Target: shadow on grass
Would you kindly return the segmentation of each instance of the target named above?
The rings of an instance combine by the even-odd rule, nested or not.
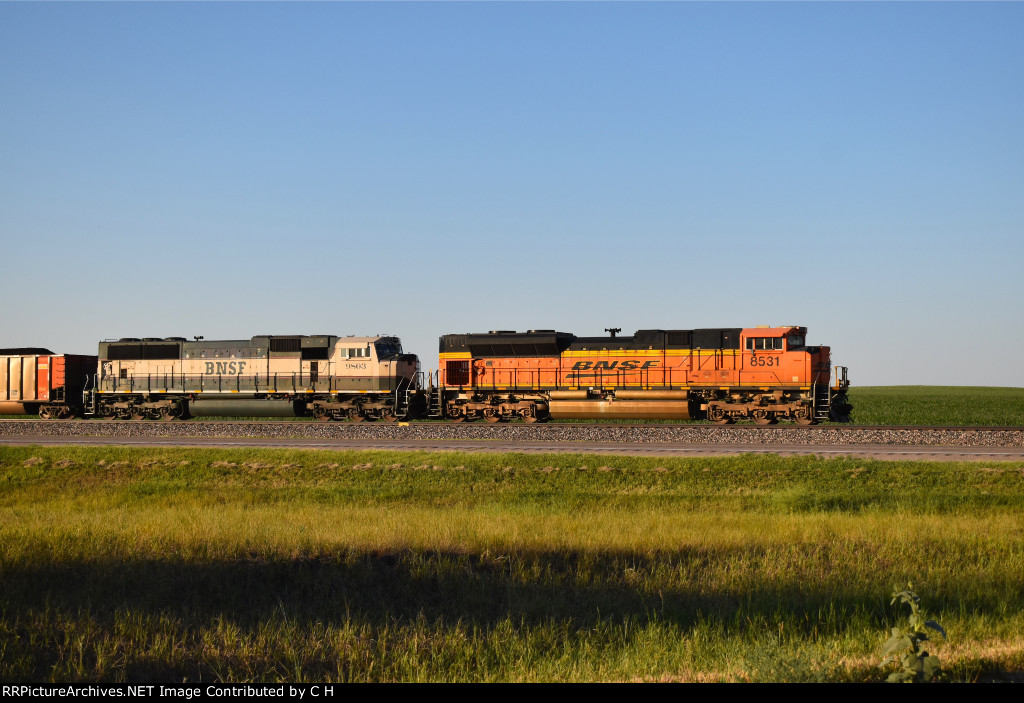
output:
[[[122,560],[50,565],[9,565],[3,568],[4,600],[9,611],[47,608],[103,615],[118,610],[171,615],[196,624],[225,616],[242,625],[264,622],[276,612],[294,619],[331,624],[350,617],[374,624],[419,619],[471,622],[483,627],[506,620],[527,623],[569,620],[584,628],[606,618],[656,618],[686,627],[708,618],[731,622],[741,613],[746,618],[767,617],[783,612],[819,614],[841,608],[845,612],[878,617],[879,623],[892,614],[888,604],[890,581],[902,579],[880,569],[877,582],[869,586],[846,581],[841,572],[821,574],[818,585],[796,575],[777,587],[725,591],[710,582],[723,576],[704,577],[718,560],[739,558],[725,551],[680,550],[664,556],[626,553],[526,552],[498,555],[407,550],[387,553],[348,552],[325,557],[266,560],[259,558],[197,563],[171,560]],[[976,612],[995,611],[1007,593],[987,604],[971,599]],[[949,603],[931,597],[930,609],[961,608],[951,595]],[[817,618],[807,626],[813,629],[821,626]],[[1024,595],[1023,585],[1014,601]]]
[[[685,631],[704,626],[740,635],[749,628],[756,637],[784,620],[787,634],[814,638],[855,625],[883,632],[893,615],[887,600],[890,576],[882,571],[877,588],[852,583],[840,574],[826,575],[815,585],[797,576],[776,587],[729,591],[713,585],[705,575],[714,560],[736,555],[682,550],[661,556],[624,553],[528,552],[498,555],[411,551],[387,553],[348,552],[316,558],[248,559],[202,563],[168,560],[121,560],[42,565],[2,564],[3,593],[0,597],[0,611],[8,634],[18,622],[54,622],[40,647],[24,642],[8,652],[22,651],[25,663],[8,671],[36,680],[46,679],[67,655],[62,624],[86,619],[113,637],[125,618],[169,618],[178,632],[194,632],[228,620],[244,638],[255,638],[267,624],[284,621],[301,630],[357,625],[377,631],[431,623],[458,623],[472,630],[486,631],[513,623],[519,631],[561,623],[579,637],[614,622],[655,622]],[[170,676],[195,680],[220,677],[210,662],[193,665],[138,659],[123,664],[118,676],[133,680]],[[927,603],[932,611],[960,608],[950,595],[947,602],[935,597]],[[997,611],[997,602],[972,604],[979,614]],[[318,669],[330,659],[327,652],[311,653]]]

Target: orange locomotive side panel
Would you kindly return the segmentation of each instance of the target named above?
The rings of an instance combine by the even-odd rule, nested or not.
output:
[[[689,418],[704,417],[723,423],[745,418],[764,423],[785,419],[807,424],[827,417],[833,395],[839,396],[846,413],[845,387],[829,392],[830,360],[829,347],[806,347],[804,327],[782,327],[701,329],[697,330],[640,330],[630,337],[617,337],[615,329],[610,337],[581,337],[548,330],[525,332],[493,332],[486,334],[448,335],[441,338],[441,383],[448,415],[457,419],[486,419],[493,421],[517,416],[530,421],[551,417]]]
[[[449,376],[448,383],[461,386],[528,389],[553,389],[590,387],[627,388],[683,388],[691,386],[805,386],[816,382],[827,382],[827,370],[823,376],[812,368],[828,362],[828,347],[822,348],[824,360],[814,362],[805,350],[788,349],[788,335],[799,328],[759,328],[743,330],[740,339],[746,347],[747,339],[778,339],[777,348],[721,349],[690,349],[680,350],[641,348],[628,338],[623,338],[624,345],[605,344],[602,348],[567,349],[557,356],[480,357],[463,362],[448,361]]]

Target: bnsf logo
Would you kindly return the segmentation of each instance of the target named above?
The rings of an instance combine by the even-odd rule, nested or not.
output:
[[[646,369],[658,365],[658,361],[647,361],[642,363],[638,360],[625,360],[623,361],[596,361],[598,362],[584,361],[576,362],[571,369],[574,371],[591,370],[595,371],[600,370],[614,370],[612,369],[625,370]]]
[[[247,362],[205,362],[205,374],[238,375],[242,373]]]

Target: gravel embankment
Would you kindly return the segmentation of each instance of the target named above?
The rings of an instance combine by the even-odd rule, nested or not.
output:
[[[669,426],[565,425],[486,424],[456,425],[432,423],[413,423],[407,426],[380,422],[359,424],[345,423],[271,422],[139,422],[86,420],[82,421],[0,421],[0,437],[49,436],[264,438],[295,438],[353,440],[458,440],[595,442],[847,445],[959,446],[1024,447],[1024,428],[970,430],[961,428],[869,428],[826,426],[809,428],[688,425]]]

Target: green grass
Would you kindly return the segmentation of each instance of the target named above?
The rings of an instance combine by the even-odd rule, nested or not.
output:
[[[928,386],[889,386],[885,387],[851,387],[849,393],[850,401],[854,408],[853,419],[857,424],[880,425],[1024,426],[1024,388]]]
[[[284,680],[318,681],[877,680],[880,647],[900,613],[888,605],[890,588],[913,579],[927,609],[951,634],[937,649],[953,680],[1015,678],[1023,671],[1024,463],[917,463],[759,456],[707,459],[296,451],[0,448],[0,679],[5,681]]]

